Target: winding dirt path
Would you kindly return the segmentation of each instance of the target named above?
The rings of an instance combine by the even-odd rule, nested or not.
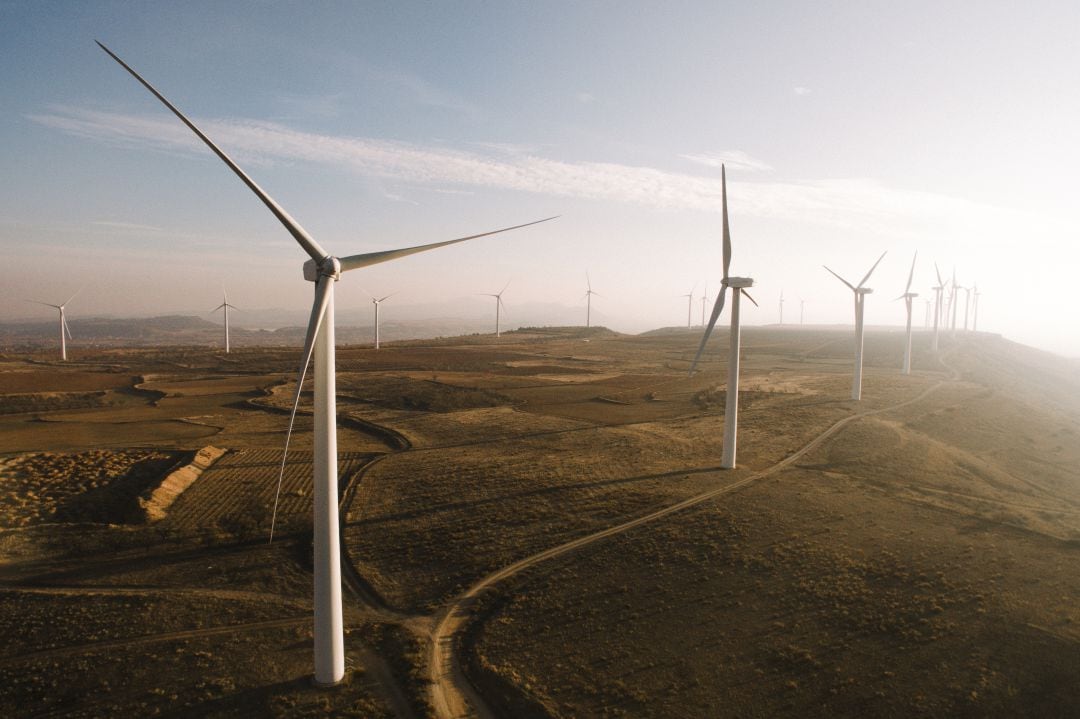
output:
[[[481,593],[499,583],[541,563],[650,522],[698,505],[781,472],[852,423],[864,418],[890,412],[921,401],[947,383],[959,379],[959,373],[941,359],[949,377],[937,382],[910,399],[885,407],[859,412],[838,421],[795,452],[770,467],[752,473],[723,486],[694,496],[667,507],[537,553],[487,575],[451,602],[437,617],[431,634],[428,661],[428,678],[431,683],[430,700],[437,716],[443,719],[456,719],[460,717],[478,717],[482,719],[494,719],[494,715],[467,679],[455,650],[470,618],[469,610]]]

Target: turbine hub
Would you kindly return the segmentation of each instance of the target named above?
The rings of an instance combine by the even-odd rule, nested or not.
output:
[[[743,288],[752,287],[754,282],[752,278],[738,277],[730,277],[723,281],[728,287],[735,288]]]
[[[329,277],[336,281],[340,279],[341,269],[341,264],[339,259],[333,256],[329,256],[320,263],[310,259],[304,263],[303,268],[304,279],[311,282],[316,282],[320,276],[324,276]]]
[[[864,295],[873,293],[873,289],[871,288],[859,287],[861,288],[856,288],[855,292],[860,295]]]

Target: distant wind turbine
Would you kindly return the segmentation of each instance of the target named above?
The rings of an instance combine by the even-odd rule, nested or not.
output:
[[[724,306],[727,289],[732,288],[731,322],[730,327],[728,373],[724,422],[724,434],[721,467],[730,470],[736,466],[738,397],[740,351],[740,299],[744,295],[757,306],[752,297],[747,293],[746,288],[753,286],[753,278],[728,277],[732,251],[728,217],[726,185],[726,169],[722,164],[722,231],[723,275],[721,286],[707,326],[690,369],[691,376],[704,351],[706,344]]]
[[[906,287],[905,292],[895,299],[904,299],[906,308],[906,334],[902,373],[906,375],[910,375],[911,369],[912,339],[912,308],[913,300],[919,294],[911,292],[911,288],[916,260],[917,260],[917,251],[913,258]]]
[[[958,291],[960,287],[957,282],[956,277],[956,271],[954,266],[953,270],[950,291],[949,310],[951,317],[951,323],[950,330],[954,336],[957,328],[958,300]]]
[[[382,302],[393,296],[394,292],[392,294],[377,298],[372,295],[371,299],[374,309],[374,349],[378,350],[380,347],[380,332],[379,309]]]
[[[963,328],[965,332],[968,330],[970,313],[972,287],[964,287],[963,289],[965,293],[965,310]]]
[[[223,287],[223,303],[217,307],[210,311],[215,312],[218,310],[224,310],[224,341],[225,353],[230,353],[230,336],[229,313],[229,309],[238,309],[228,302],[226,292]]]
[[[59,314],[60,357],[62,361],[67,361],[66,346],[67,339],[73,339],[66,318],[65,307],[81,292],[83,288],[81,288],[64,302],[58,305],[43,302],[35,300],[25,300],[25,301],[50,307],[58,310]]]
[[[800,325],[804,324],[804,312],[805,300],[800,299]]]
[[[587,271],[587,291],[585,295],[587,302],[586,329],[587,328],[591,327],[591,297],[594,295],[601,296],[591,289],[591,280]]]
[[[784,298],[784,294],[782,289],[781,291],[779,301],[779,323],[782,327],[783,323],[783,316]]]
[[[687,326],[688,330],[692,328],[692,316],[693,292],[696,287],[690,291],[692,292],[685,295],[681,295],[681,297],[686,297],[688,300],[688,305]]]
[[[942,308],[943,292],[945,289],[945,284],[940,274],[940,270],[935,261],[935,272],[937,277],[938,283],[933,289],[935,293],[933,321],[932,352],[939,352],[939,343],[940,325],[943,319]]]
[[[977,331],[978,314],[979,298],[982,293],[978,291],[977,284],[974,287],[974,297],[973,320],[972,332]]]
[[[496,337],[501,337],[500,322],[500,310],[504,305],[502,299],[502,295],[510,284],[509,280],[499,293],[495,294],[487,293],[480,293],[484,296],[492,297],[496,299],[496,312],[495,333]]]
[[[366,253],[338,258],[327,253],[299,224],[198,128],[160,93],[114,53],[98,41],[99,46],[137,80],[203,141],[262,202],[283,225],[310,258],[303,266],[304,279],[314,283],[314,300],[307,329],[279,475],[271,528],[271,541],[289,442],[308,365],[314,355],[314,538],[314,681],[324,686],[338,684],[344,677],[345,665],[341,592],[337,468],[334,287],[343,272],[405,257],[421,252],[546,221],[538,221],[441,242],[399,249]]]
[[[705,318],[707,299],[707,283],[705,289],[701,298],[701,326],[704,327],[705,325]]]
[[[849,282],[826,266],[824,267],[854,292],[855,304],[855,359],[854,376],[852,390],[852,400],[861,400],[861,392],[864,337],[864,314],[865,296],[873,292],[873,290],[864,286],[886,253],[884,251],[857,286],[853,286]]]

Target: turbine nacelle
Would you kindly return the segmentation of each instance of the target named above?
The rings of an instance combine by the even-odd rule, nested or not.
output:
[[[336,281],[339,280],[342,272],[341,262],[337,257],[329,256],[320,262],[310,259],[305,262],[303,266],[303,275],[305,280],[311,282],[317,282],[320,276],[329,277]]]
[[[752,278],[740,277],[729,277],[722,280],[722,285],[735,289],[740,289],[752,287],[755,281]]]
[[[858,287],[854,290],[857,295],[865,295],[873,293],[873,289],[864,287]]]

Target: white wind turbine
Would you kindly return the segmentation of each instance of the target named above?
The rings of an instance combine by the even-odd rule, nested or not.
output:
[[[804,315],[805,301],[804,299],[800,299],[800,325],[804,324]]]
[[[496,299],[496,310],[495,333],[496,337],[501,337],[500,322],[500,309],[505,306],[502,300],[502,295],[508,287],[510,283],[509,280],[498,294],[488,293],[480,293],[484,296],[492,297]]]
[[[940,325],[944,316],[942,312],[943,307],[942,302],[945,285],[940,273],[940,270],[935,262],[935,271],[938,282],[937,286],[932,288],[935,293],[933,323],[932,350],[935,353],[939,351],[939,341]]]
[[[954,336],[957,328],[958,300],[958,292],[960,288],[956,279],[956,272],[954,266],[953,270],[950,290],[949,309],[951,316],[951,323],[950,330]]]
[[[963,328],[965,332],[968,330],[971,304],[971,296],[972,288],[967,287],[962,288],[965,293],[965,311]]]
[[[380,335],[379,312],[379,308],[382,302],[395,294],[395,293],[379,298],[372,296],[371,299],[374,309],[374,349],[380,349]]]
[[[721,467],[729,470],[736,467],[738,395],[740,348],[740,299],[744,295],[757,306],[752,297],[746,292],[746,288],[753,286],[753,278],[729,277],[729,269],[731,258],[731,243],[727,207],[726,182],[726,169],[722,164],[722,231],[723,275],[721,286],[709,321],[690,369],[691,376],[702,355],[710,335],[723,309],[727,288],[733,289],[732,298],[728,369],[723,447]]]
[[[779,300],[779,325],[783,326],[783,318],[784,296],[782,289]]]
[[[973,321],[972,332],[977,331],[978,311],[979,299],[982,293],[978,291],[977,284],[973,285],[974,294]]]
[[[852,285],[842,277],[826,266],[824,267],[854,292],[855,304],[855,362],[852,395],[852,400],[861,400],[861,394],[864,334],[864,314],[865,296],[873,292],[873,290],[864,286],[867,281],[887,252],[883,253],[866,274],[857,286]]]
[[[917,251],[914,256],[906,287],[905,292],[895,299],[904,299],[906,308],[906,334],[902,373],[906,375],[910,375],[911,369],[912,341],[912,311],[913,299],[919,295],[910,291],[913,279],[913,274],[917,256]]]
[[[427,245],[341,257],[331,256],[283,209],[199,129],[159,92],[99,41],[99,46],[146,88],[205,143],[257,196],[284,226],[310,258],[303,266],[304,279],[314,283],[315,291],[285,444],[286,454],[308,365],[314,353],[314,493],[314,679],[318,685],[335,685],[343,679],[345,668],[341,595],[338,503],[334,318],[334,284],[344,272],[404,257],[416,253],[545,221],[539,221]],[[277,488],[271,538],[285,464],[284,453]]]
[[[229,313],[229,309],[238,309],[229,303],[228,303],[226,291],[223,288],[223,303],[217,307],[210,311],[215,312],[219,310],[224,310],[224,345],[226,353],[230,353],[230,336]]]
[[[692,316],[693,292],[696,287],[690,291],[692,292],[685,295],[681,295],[680,297],[684,297],[688,299],[688,304],[687,327],[689,331],[692,327]]]
[[[66,318],[65,307],[81,292],[83,288],[81,288],[64,302],[58,305],[34,300],[26,300],[27,302],[52,307],[58,310],[59,314],[60,357],[62,361],[67,361],[66,346],[67,339],[73,339]]]
[[[591,289],[591,280],[587,271],[587,291],[585,295],[587,302],[586,329],[587,328],[591,327],[591,297],[594,295],[601,296]]]
[[[705,325],[705,319],[707,299],[707,283],[705,289],[701,298],[701,326],[704,327]]]

